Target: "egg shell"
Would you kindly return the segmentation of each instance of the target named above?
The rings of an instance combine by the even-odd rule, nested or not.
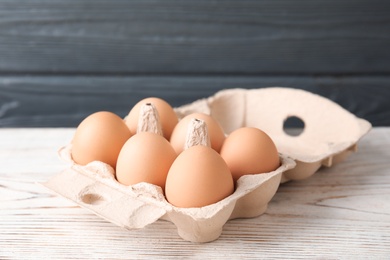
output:
[[[73,158],[78,164],[85,165],[93,161],[102,161],[108,164],[115,169],[118,155],[125,142],[131,137],[131,133],[121,118],[115,114],[107,111],[99,111],[88,116],[78,126],[72,141],[73,145],[72,150],[72,154]]]
[[[208,130],[208,134],[210,139],[211,146],[215,151],[219,152],[225,139],[225,135],[222,128],[218,122],[218,121],[213,118],[209,115],[202,113],[191,113],[182,118],[176,126],[173,131],[171,136],[170,141],[177,154],[181,153],[184,149],[187,134],[188,126],[191,120],[195,118],[195,119],[199,119],[205,121]]]
[[[169,171],[166,182],[165,193],[167,200],[174,206],[187,208],[196,207],[203,207],[217,202],[227,197],[233,193],[234,187],[233,179],[230,171],[227,165],[220,155],[213,149],[209,147],[201,145],[197,145],[188,148],[179,155],[173,163]]]
[[[306,178],[315,172],[323,164],[329,167],[342,160],[356,149],[357,142],[370,130],[370,123],[354,116],[336,104],[317,95],[304,91],[285,88],[266,88],[253,90],[237,89],[224,90],[212,96],[175,109],[180,118],[194,112],[210,113],[216,117],[227,134],[242,126],[265,127],[266,132],[271,136],[278,148],[282,150],[280,154],[281,166],[273,172],[242,176],[237,182],[237,187],[233,194],[214,204],[200,208],[178,208],[165,201],[161,188],[147,183],[142,183],[127,187],[117,182],[114,177],[112,168],[101,162],[95,161],[84,166],[75,164],[70,155],[71,144],[59,149],[59,156],[69,162],[71,166],[62,172],[55,175],[43,184],[47,188],[119,226],[130,229],[142,228],[160,219],[171,221],[177,227],[178,233],[185,240],[197,242],[207,242],[217,239],[221,233],[223,226],[229,219],[254,217],[263,214],[282,180]],[[283,122],[290,115],[300,116],[305,122],[304,133],[297,137],[286,136],[282,129]],[[325,146],[320,148],[318,153],[311,154],[316,145]],[[317,124],[322,126],[317,130]],[[350,132],[348,137],[345,131]],[[285,141],[284,146],[280,141]],[[304,134],[315,131],[308,135]]]
[[[177,155],[176,153],[170,144],[165,138],[158,134],[149,132],[140,132],[133,136],[125,143],[120,152],[118,157],[116,171],[116,177],[119,182],[125,185],[133,185],[141,182],[145,182],[157,185],[164,189],[168,172]]]
[[[139,115],[140,110],[141,106],[148,103],[152,103],[157,109],[161,125],[164,137],[169,140],[172,132],[174,128],[178,122],[178,118],[171,105],[164,100],[160,98],[154,97],[150,97],[144,99],[140,101],[131,109],[129,113],[125,119],[126,124],[134,135],[137,131]]]
[[[230,133],[223,144],[220,154],[227,164],[235,181],[236,181],[242,176],[248,174],[253,174],[269,172],[273,171],[279,167],[280,163],[277,149],[271,138],[264,132],[257,128],[251,127],[241,127]]]

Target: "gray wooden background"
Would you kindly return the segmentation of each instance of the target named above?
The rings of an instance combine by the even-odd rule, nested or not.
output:
[[[149,96],[158,96],[177,106],[208,96],[223,88],[258,88],[272,86],[281,86],[305,89],[332,99],[353,113],[368,120],[375,126],[390,126],[390,1],[382,0],[295,0],[222,1],[204,0],[189,1],[169,0],[94,0],[0,0],[0,127],[63,126],[76,126],[86,115],[99,110],[109,110],[123,117],[139,99]]]

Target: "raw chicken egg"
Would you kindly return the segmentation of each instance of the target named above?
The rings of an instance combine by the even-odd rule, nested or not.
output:
[[[187,208],[196,207],[203,207],[218,202],[233,193],[234,189],[234,184],[232,176],[227,165],[220,155],[213,149],[210,146],[209,138],[205,121],[197,119],[192,119],[189,123],[188,134],[186,140],[186,148],[176,159],[173,163],[168,173],[165,190],[167,200],[174,206]]]
[[[156,108],[158,112],[162,130],[163,131],[163,135],[168,141],[174,128],[178,122],[177,116],[170,104],[164,100],[160,98],[154,97],[150,97],[142,100],[137,103],[130,111],[128,115],[125,120],[126,123],[132,133],[135,134],[137,131],[138,121],[139,119],[140,107],[145,104],[149,103],[153,104]]]
[[[168,172],[173,162],[178,156],[170,144],[165,138],[158,134],[149,132],[140,132],[130,138],[124,145],[118,157],[116,172],[116,177],[119,182],[125,185],[133,185],[141,182],[145,182],[157,185],[164,189]]]
[[[101,111],[90,115],[83,120],[77,128],[74,136],[72,142],[71,154],[74,161],[78,164],[85,165],[93,161],[100,161],[108,164],[115,169],[118,155],[125,142],[132,136],[130,131],[124,122],[120,117],[113,113],[105,111]]]
[[[235,181],[237,181],[242,175],[262,173],[270,172],[276,170],[280,165],[279,155],[276,147],[271,138],[264,132],[258,128],[250,127],[242,127],[232,132],[225,140],[220,153],[222,157],[226,162],[232,174]]]
[[[143,182],[150,183],[159,186],[164,190],[165,186],[166,178],[169,169],[177,155],[167,139],[163,137],[162,129],[158,111],[156,107],[153,103],[147,102],[139,106],[138,119],[136,131],[137,134],[128,140],[123,147],[118,157],[116,177],[119,182],[125,185],[131,185]]]
[[[214,118],[209,115],[202,113],[193,113],[188,115],[181,119],[174,129],[172,133],[170,141],[177,154],[181,153],[184,149],[189,124],[191,120],[195,118],[202,120],[206,123],[208,135],[209,135],[211,146],[215,151],[219,152],[225,139],[225,136],[222,128],[218,122]]]
[[[173,206],[187,208],[206,206],[217,202],[227,197],[233,193],[234,189],[234,183],[229,169],[227,165],[220,155],[213,149],[207,146],[197,145],[189,148],[182,152],[173,163],[169,171],[166,182],[165,191],[166,198]]]

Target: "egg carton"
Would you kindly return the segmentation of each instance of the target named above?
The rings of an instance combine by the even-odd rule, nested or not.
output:
[[[329,167],[343,160],[353,152],[357,151],[357,143],[372,127],[368,121],[357,117],[336,103],[319,95],[298,89],[275,87],[257,89],[229,89],[220,91],[210,97],[202,99],[174,109],[179,118],[195,112],[202,112],[210,115],[220,123],[225,133],[228,134],[238,128],[246,126],[255,127],[261,129],[271,137],[280,153],[288,156],[296,161],[296,167],[282,173],[281,183],[291,180],[301,180],[309,177],[319,170],[322,166]],[[284,122],[289,118],[299,118],[304,125],[300,135],[292,135],[284,128]]]
[[[281,182],[306,178],[316,172],[321,165],[330,166],[346,157],[350,152],[355,150],[357,141],[372,127],[367,121],[357,118],[334,103],[322,97],[303,91],[284,88],[267,88],[254,90],[238,89],[223,90],[208,98],[198,100],[190,104],[174,109],[180,118],[193,112],[202,112],[211,115],[217,119],[227,134],[242,126],[258,127],[270,135],[278,148],[281,164],[276,171],[242,176],[237,182],[235,192],[226,198],[214,204],[199,208],[179,208],[172,205],[166,200],[160,187],[147,183],[125,186],[116,181],[113,168],[104,163],[96,161],[83,166],[76,164],[71,157],[71,144],[59,149],[59,156],[69,162],[71,166],[42,184],[49,189],[117,225],[127,229],[137,229],[142,228],[160,219],[172,222],[177,228],[179,236],[186,240],[194,242],[211,242],[221,235],[224,224],[230,219],[239,218],[250,218],[258,216],[265,212],[269,203],[275,194]],[[305,123],[305,127],[301,135],[294,137],[287,135],[283,130],[283,120],[292,115],[301,118]]]
[[[209,242],[215,240],[221,235],[223,226],[228,220],[236,218],[250,218],[258,216],[265,212],[269,202],[275,194],[280,183],[282,172],[291,169],[295,166],[295,162],[286,156],[280,154],[281,166],[273,172],[242,176],[237,182],[235,190],[233,194],[214,204],[199,208],[179,208],[172,205],[165,199],[161,187],[147,183],[141,183],[130,186],[123,185],[116,181],[113,168],[103,162],[95,161],[83,166],[76,164],[71,157],[71,145],[67,145],[59,150],[60,157],[71,163],[71,167],[56,175],[42,185],[85,208],[90,210],[99,216],[121,227],[128,229],[137,229],[142,228],[160,219],[171,221],[177,228],[179,236],[186,240],[194,242]]]

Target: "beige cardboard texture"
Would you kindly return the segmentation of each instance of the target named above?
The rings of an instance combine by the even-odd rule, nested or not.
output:
[[[209,114],[219,121],[224,130],[227,134],[240,127],[247,126],[256,127],[267,133],[274,141],[280,153],[287,155],[296,161],[297,167],[283,174],[282,181],[305,179],[313,174],[322,166],[330,166],[335,162],[339,162],[356,149],[357,141],[371,129],[371,124],[367,121],[359,118],[332,101],[320,96],[303,90],[278,87],[258,89],[233,89],[223,90],[208,98],[198,100],[190,104],[175,109],[179,117],[195,112],[201,112]],[[304,122],[303,132],[297,136],[291,136],[284,131],[284,121],[290,117],[297,117]]]
[[[113,168],[99,161],[92,162],[85,166],[81,166],[74,163],[71,158],[71,144],[59,150],[60,157],[72,164],[70,168],[53,177],[43,185],[60,195],[73,201],[79,205],[92,211],[96,214],[117,225],[129,229],[143,228],[159,219],[168,220],[175,224],[181,237],[186,240],[196,242],[208,242],[216,239],[220,236],[223,226],[229,219],[238,218],[248,218],[258,216],[265,212],[268,204],[276,192],[283,172],[293,168],[296,164],[293,160],[281,154],[281,166],[273,172],[242,176],[237,182],[237,186],[234,193],[228,197],[214,204],[199,208],[178,208],[173,206],[166,200],[160,187],[145,182],[130,186],[123,185],[116,181]]]

